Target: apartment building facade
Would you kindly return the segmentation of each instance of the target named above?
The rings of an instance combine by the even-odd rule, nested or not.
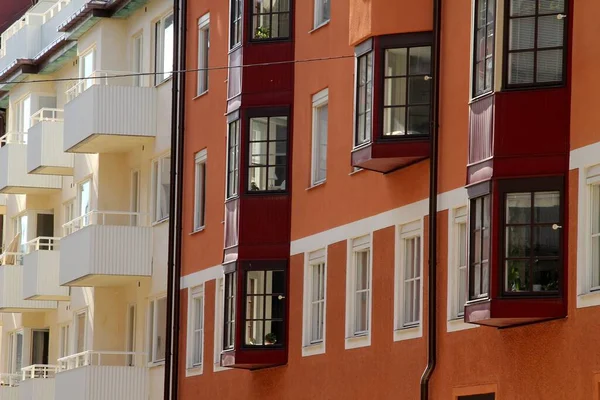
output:
[[[180,398],[304,399],[308,398],[499,399],[600,399],[599,348],[593,339],[598,318],[600,137],[594,90],[600,83],[594,68],[600,49],[597,44],[599,3],[590,0],[350,1],[235,0],[223,1],[187,1],[186,68],[196,72],[186,74],[182,257],[178,320],[179,346],[172,356],[179,369],[175,377]]]
[[[171,77],[173,54],[173,5],[169,0],[41,0],[19,15],[19,19],[2,32],[0,63],[0,103],[6,119],[0,149],[0,191],[3,202],[3,248],[0,270],[1,351],[0,356],[0,399],[162,399],[166,332],[167,250],[170,190],[171,102]]]

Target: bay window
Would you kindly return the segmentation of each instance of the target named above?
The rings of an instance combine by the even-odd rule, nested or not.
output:
[[[285,39],[290,37],[291,26],[290,23],[290,15],[291,11],[290,4],[291,0],[252,0],[251,18],[252,22],[252,40],[262,40]]]
[[[287,165],[288,137],[288,116],[269,116],[267,117],[258,117],[250,118],[249,137],[249,154],[247,188],[248,192],[285,192],[286,188],[288,167]]]
[[[232,272],[225,274],[224,283],[224,313],[223,346],[223,350],[229,350],[234,348],[235,332],[236,296],[237,284],[236,282],[237,276],[236,272]]]
[[[473,95],[477,96],[491,91],[493,86],[494,59],[495,21],[495,16],[496,0],[477,0],[475,8],[475,21],[474,25],[475,29],[474,37],[475,43],[473,73]]]
[[[566,18],[566,2],[562,0],[508,0],[507,18],[508,38],[506,45],[507,86],[534,86],[558,84],[563,83],[565,70]]]
[[[373,51],[370,51],[357,57],[357,84],[356,107],[355,145],[358,146],[364,143],[371,141],[372,135],[372,114],[373,92]]]
[[[469,284],[470,288],[469,293],[470,300],[487,297],[489,292],[490,272],[490,252],[491,248],[490,233],[490,215],[491,211],[490,196],[489,194],[471,200],[470,242],[470,249]]]
[[[227,166],[227,184],[226,197],[229,198],[236,196],[238,194],[239,178],[239,163],[240,127],[239,120],[230,121],[228,128],[228,137],[227,139],[228,143]]]

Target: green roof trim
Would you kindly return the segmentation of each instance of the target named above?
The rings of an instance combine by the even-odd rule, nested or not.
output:
[[[77,55],[77,42],[73,42],[67,45],[68,48],[62,52],[59,56],[49,62],[44,68],[39,71],[39,74],[51,74],[55,72],[64,66],[66,62],[76,57]]]
[[[113,18],[127,18],[133,14],[136,11],[143,6],[148,3],[148,0],[131,0],[123,7],[113,14]]]

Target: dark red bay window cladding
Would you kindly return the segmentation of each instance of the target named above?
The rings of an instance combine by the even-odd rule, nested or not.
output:
[[[224,277],[222,366],[254,370],[287,364],[288,355],[288,298],[291,215],[292,115],[294,92],[294,0],[230,0],[230,44],[227,113],[227,174],[225,208]],[[259,66],[240,68],[235,67],[254,64]]]
[[[384,173],[390,172],[428,158],[430,151],[432,85],[432,32],[427,32],[380,36],[369,39],[356,47],[356,91],[354,131],[354,148],[351,156],[352,166]]]

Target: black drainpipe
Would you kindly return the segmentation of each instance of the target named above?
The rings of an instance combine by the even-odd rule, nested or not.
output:
[[[182,72],[179,77],[179,83],[180,87],[179,92],[178,126],[177,161],[177,180],[176,184],[177,188],[176,209],[177,210],[175,246],[176,251],[175,255],[174,282],[174,293],[173,304],[174,316],[173,320],[174,326],[173,332],[172,381],[172,394],[171,399],[176,400],[179,398],[178,393],[179,359],[180,325],[181,298],[180,294],[181,284],[181,274],[182,236],[183,228],[182,224],[183,216],[183,193],[184,177],[183,173],[184,167],[185,116],[186,73]],[[187,0],[181,0],[181,17],[180,21],[181,29],[180,34],[179,71],[186,71],[187,17]]]
[[[441,38],[441,22],[442,0],[433,0],[433,72],[432,117],[432,131],[431,144],[430,167],[429,212],[429,252],[428,275],[428,363],[421,377],[421,400],[429,400],[429,382],[436,366],[437,346],[437,318],[436,314],[437,302],[437,204],[438,178],[438,144],[439,122],[439,106]]]
[[[167,298],[166,323],[167,327],[165,341],[164,396],[164,400],[171,400],[173,385],[172,374],[177,369],[177,365],[173,363],[174,350],[173,343],[174,330],[177,325],[174,318],[174,299],[176,294],[174,286],[176,265],[175,264],[175,255],[178,249],[175,248],[176,238],[179,226],[176,216],[178,208],[176,198],[178,190],[175,183],[177,179],[178,156],[177,151],[178,147],[179,95],[179,74],[175,71],[179,70],[179,51],[180,21],[179,0],[173,0],[173,25],[174,30],[173,41],[173,73],[171,79],[172,88],[171,121],[171,161],[170,166],[169,217],[167,273]]]

